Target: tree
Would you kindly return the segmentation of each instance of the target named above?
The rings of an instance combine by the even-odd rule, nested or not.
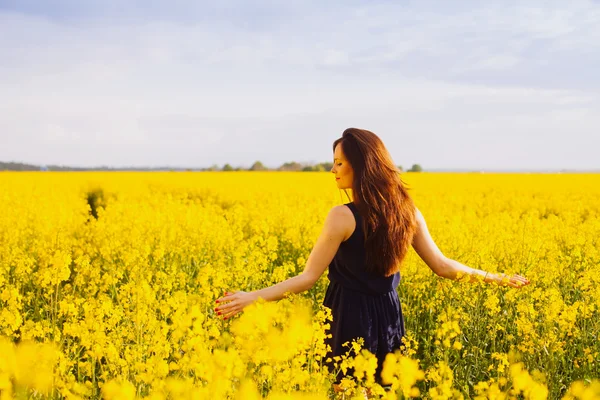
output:
[[[0,170],[15,171],[39,171],[40,167],[36,165],[26,164],[15,162],[0,162]]]
[[[228,163],[223,166],[222,171],[232,171],[234,170],[232,166]]]
[[[402,166],[400,165],[397,166],[400,171],[403,172],[404,170]]]
[[[325,162],[320,164],[323,168],[324,171],[330,171],[333,167],[333,163],[329,162]]]
[[[325,163],[321,163],[314,165],[308,165],[303,168],[302,171],[307,172],[323,172],[327,171],[327,172],[331,170],[333,166],[333,163],[327,162],[323,162]]]
[[[413,164],[413,165],[409,171],[407,172],[422,172],[423,169],[422,168],[419,164]]]
[[[278,168],[279,171],[298,171],[302,170],[302,166],[300,163],[292,161],[293,162],[287,162]]]
[[[252,171],[264,171],[268,169],[259,161],[256,161],[251,167],[249,170]]]

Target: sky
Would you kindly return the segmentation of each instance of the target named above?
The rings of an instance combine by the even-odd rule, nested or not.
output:
[[[600,170],[600,1],[492,1],[224,0],[207,2],[195,0],[0,0],[0,161],[79,166],[147,167],[164,166],[197,168],[225,164],[247,167],[257,160],[272,168],[291,161],[310,163],[332,161],[332,144],[348,126],[369,129],[381,138],[397,164],[406,168],[419,163],[424,169],[525,170]]]

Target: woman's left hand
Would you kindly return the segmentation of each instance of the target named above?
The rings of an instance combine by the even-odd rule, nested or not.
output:
[[[503,286],[508,286],[516,288],[520,288],[530,284],[530,281],[526,278],[520,275],[515,274],[510,276],[504,273],[499,273],[501,274],[496,274],[496,281],[498,285]]]
[[[221,304],[214,310],[225,320],[232,317],[243,310],[247,306],[257,300],[257,295],[253,292],[235,291],[237,292],[225,292],[225,296],[216,300],[216,303]]]

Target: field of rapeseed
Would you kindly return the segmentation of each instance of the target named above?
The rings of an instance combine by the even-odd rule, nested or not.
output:
[[[76,398],[315,399],[334,398],[330,378],[320,365],[325,353],[323,342],[330,314],[321,305],[327,283],[326,273],[310,291],[270,303],[256,302],[237,317],[225,321],[214,316],[214,303],[226,290],[256,290],[301,273],[330,207],[350,200],[337,190],[331,174],[317,173],[0,173],[0,398]],[[404,352],[388,356],[383,372],[393,391],[385,392],[373,383],[374,357],[360,349],[360,343],[349,344],[348,356],[340,360],[340,368],[354,367],[356,375],[346,382],[349,394],[360,392],[354,387],[370,387],[374,396],[390,399],[416,397],[436,399],[598,399],[600,393],[600,175],[568,174],[403,174],[403,178],[426,221],[434,240],[447,257],[485,271],[524,274],[532,283],[520,290],[491,284],[450,281],[434,275],[413,250],[402,265],[399,291],[408,330]]]

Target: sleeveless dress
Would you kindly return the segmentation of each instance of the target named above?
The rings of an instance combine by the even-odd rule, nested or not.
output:
[[[325,332],[333,337],[325,339],[331,350],[324,358],[340,356],[350,349],[341,345],[358,337],[364,337],[364,346],[379,359],[375,377],[377,383],[382,384],[380,376],[386,354],[400,348],[402,338],[405,334],[405,328],[400,301],[396,290],[401,279],[399,272],[387,277],[366,272],[364,238],[362,220],[354,203],[347,203],[356,220],[356,228],[350,237],[341,244],[329,267],[328,277],[330,281],[322,304],[331,309],[333,320],[330,324],[330,330]],[[333,362],[323,362],[330,372],[334,372]],[[335,383],[339,383],[344,374],[340,371],[336,377]],[[354,371],[350,368],[345,375],[351,377]]]

